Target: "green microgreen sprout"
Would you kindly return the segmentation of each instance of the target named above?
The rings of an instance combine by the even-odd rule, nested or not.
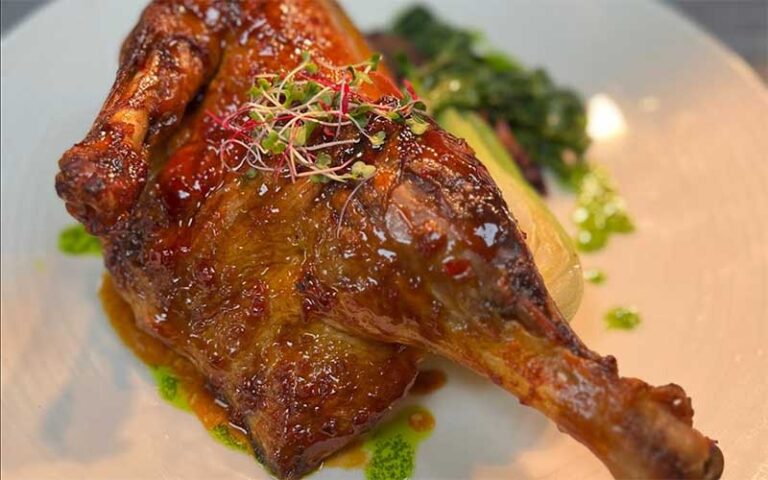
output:
[[[356,161],[352,166],[350,170],[350,176],[356,180],[366,180],[372,177],[376,173],[376,168],[372,165],[367,164],[361,161]]]
[[[410,129],[413,134],[418,135],[422,135],[427,129],[429,125],[427,121],[420,117],[414,115],[406,120],[406,124]]]
[[[257,76],[249,92],[250,99],[241,108],[223,117],[211,115],[221,128],[230,135],[218,146],[218,152],[225,166],[232,171],[245,170],[259,172],[270,172],[294,181],[306,177],[316,183],[356,181],[363,182],[375,175],[376,167],[353,158],[345,161],[334,162],[329,153],[330,149],[355,145],[365,140],[374,148],[381,148],[387,140],[387,134],[378,121],[374,127],[371,120],[380,119],[389,122],[406,122],[413,133],[418,135],[424,132],[429,124],[418,112],[424,112],[424,105],[407,84],[403,97],[396,102],[389,101],[371,102],[360,91],[364,85],[373,83],[372,75],[381,60],[381,55],[375,54],[366,61],[342,67],[330,65],[312,57],[308,52],[300,52],[301,61],[294,69],[284,74],[262,74]],[[232,165],[231,158],[236,158],[237,162]]]

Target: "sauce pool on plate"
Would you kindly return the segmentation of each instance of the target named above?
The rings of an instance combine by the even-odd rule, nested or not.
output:
[[[158,388],[158,393],[164,400],[181,409],[190,411],[196,415],[212,437],[229,448],[244,451],[251,451],[244,429],[231,421],[226,403],[217,398],[207,386],[205,379],[187,359],[173,352],[160,341],[138,329],[131,309],[116,289],[110,276],[105,274],[99,294],[106,313],[114,330],[130,350],[143,362],[149,366]]]

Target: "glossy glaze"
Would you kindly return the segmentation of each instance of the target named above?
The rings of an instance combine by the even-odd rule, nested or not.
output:
[[[207,142],[215,146],[220,134],[205,114],[229,112],[241,103],[256,71],[281,72],[296,65],[302,49],[339,66],[367,57],[357,34],[333,4],[312,1],[186,2],[168,0],[154,3],[127,44],[138,50],[137,58],[170,58],[174,69],[168,72],[150,62],[137,70],[127,53],[112,98],[127,98],[125,105],[108,103],[87,141],[64,154],[57,186],[71,212],[104,238],[107,265],[142,328],[190,360],[228,404],[249,433],[257,454],[280,477],[293,478],[305,473],[375,423],[412,383],[421,348],[444,355],[485,375],[557,422],[560,428],[587,445],[618,476],[714,478],[722,471],[722,457],[713,442],[691,428],[692,408],[682,389],[673,385],[655,388],[638,380],[618,377],[615,360],[589,351],[566,324],[548,294],[519,231],[491,178],[466,144],[430,123],[423,135],[390,121],[370,121],[369,132],[385,130],[387,141],[378,149],[365,142],[327,152],[339,163],[359,156],[377,167],[377,176],[362,185],[292,182],[269,175],[249,179],[218,166]],[[206,40],[219,35],[223,53],[213,73],[207,68],[217,49],[203,42],[175,22],[192,13]],[[200,100],[191,103],[179,127],[176,113],[208,75],[214,75]],[[384,81],[374,84],[366,95],[390,94]],[[152,43],[138,41],[153,32],[160,34]],[[155,96],[151,81],[162,76]],[[132,84],[150,86],[132,92]]]
[[[410,393],[418,395],[425,395],[433,393],[443,387],[447,381],[445,373],[439,369],[421,369],[410,391]]]
[[[219,441],[229,439],[227,446],[249,445],[243,427],[237,423],[230,413],[228,404],[216,396],[199,370],[186,358],[176,353],[156,338],[138,329],[131,307],[121,296],[110,277],[107,273],[103,279],[99,294],[104,309],[114,330],[126,346],[143,362],[151,368],[158,384],[159,393],[166,401],[180,408],[187,409],[194,413],[209,432],[218,432],[218,435],[211,434]],[[163,390],[162,380],[168,378],[175,382],[173,396]]]

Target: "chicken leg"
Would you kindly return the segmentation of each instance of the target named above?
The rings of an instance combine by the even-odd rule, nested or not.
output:
[[[719,478],[724,463],[715,443],[693,429],[691,403],[678,386],[652,387],[639,380],[619,377],[614,359],[591,352],[563,320],[549,296],[515,222],[492,180],[467,145],[431,123],[420,135],[404,125],[378,118],[368,123],[366,133],[385,132],[386,141],[379,147],[363,141],[327,149],[337,165],[357,158],[376,166],[376,176],[362,183],[296,181],[276,175],[246,175],[223,166],[217,148],[227,133],[211,118],[235,112],[245,101],[256,74],[288,72],[300,64],[302,50],[316,58],[322,74],[333,75],[329,68],[359,62],[370,54],[360,36],[334,2],[305,0],[251,0],[245,1],[155,0],[125,44],[117,82],[90,135],[63,156],[56,187],[71,212],[104,240],[106,264],[142,328],[192,360],[248,430],[257,453],[278,476],[292,479],[316,467],[322,459],[371,426],[410,387],[422,349],[444,356],[479,372],[552,419],[558,426],[591,449],[618,478]],[[378,76],[359,93],[372,101],[395,93],[385,76]],[[358,132],[345,126],[337,135],[351,140]],[[232,165],[246,152],[226,151]]]

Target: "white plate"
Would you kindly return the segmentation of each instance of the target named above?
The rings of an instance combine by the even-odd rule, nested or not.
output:
[[[593,146],[591,157],[612,169],[638,223],[637,234],[614,239],[604,253],[584,257],[585,266],[605,268],[610,278],[605,286],[589,288],[574,327],[594,350],[617,355],[622,373],[660,384],[673,381],[683,385],[694,400],[696,427],[719,440],[726,459],[726,478],[763,479],[768,475],[768,164],[768,95],[754,75],[734,56],[666,8],[650,2],[492,1],[434,1],[445,18],[484,30],[492,43],[531,64],[545,66],[558,81],[578,88],[586,97],[602,94],[603,114],[594,125],[607,136]],[[259,478],[267,476],[250,457],[229,451],[211,441],[196,419],[160,401],[146,369],[123,347],[108,326],[95,295],[102,268],[98,259],[66,258],[56,251],[58,230],[72,222],[52,190],[57,158],[89,127],[114,77],[118,46],[136,20],[143,1],[111,0],[58,0],[19,27],[2,44],[2,478]],[[448,386],[421,402],[433,411],[438,427],[418,452],[416,478],[605,478],[608,473],[581,445],[559,433],[553,425],[496,388],[459,369],[450,368]],[[600,315],[614,304],[635,304],[643,314],[644,323],[634,332],[606,331]],[[405,2],[349,1],[345,2],[362,28],[378,24]],[[362,472],[326,469],[312,478],[362,478]],[[567,215],[572,199],[560,197],[553,200],[558,214]]]

